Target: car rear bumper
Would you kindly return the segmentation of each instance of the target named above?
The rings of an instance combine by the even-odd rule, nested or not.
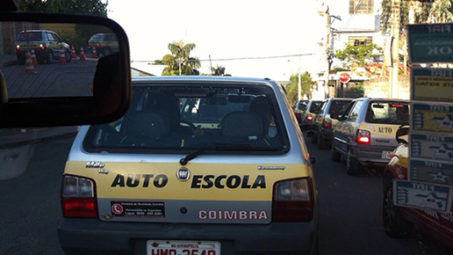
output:
[[[58,234],[62,249],[69,254],[75,253],[86,254],[146,254],[146,240],[176,240],[221,241],[221,255],[238,254],[310,254],[317,237],[317,223],[314,219],[310,222],[296,222],[274,223],[263,225],[253,225],[249,224],[239,225],[215,224],[183,224],[161,223],[134,223],[102,222],[96,219],[64,219],[59,223]]]
[[[387,165],[390,159],[386,158],[383,158],[383,152],[391,152],[395,149],[394,147],[386,146],[379,146],[361,145],[357,145],[353,147],[353,155],[361,164],[366,165],[378,165],[382,166]]]

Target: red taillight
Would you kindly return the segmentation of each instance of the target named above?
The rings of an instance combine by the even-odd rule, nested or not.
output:
[[[323,121],[322,125],[324,129],[325,128],[329,128],[328,129],[332,128],[332,123],[328,121]]]
[[[96,218],[97,216],[96,202],[94,182],[93,180],[87,178],[65,175],[63,179],[62,192],[61,198],[63,213],[63,217],[80,218]]]
[[[75,218],[95,218],[97,217],[96,206],[95,198],[75,198],[71,197],[65,198],[63,196],[62,200],[63,212],[64,217]]]
[[[370,135],[371,135],[369,131],[365,130],[360,130],[360,128],[357,132],[356,139],[357,143],[362,144],[370,144],[371,140]]]
[[[309,116],[311,115],[308,116],[307,115],[305,119],[308,121],[312,121],[313,120],[313,116]]]
[[[297,117],[301,117],[301,113],[300,112],[296,112],[295,114]]]
[[[40,43],[40,48],[41,50],[45,50],[46,49],[45,45],[41,44]]]
[[[292,179],[278,182],[274,184],[272,208],[272,221],[310,221],[313,216],[313,209],[314,205],[313,201],[312,186],[309,178],[300,178],[298,179]]]
[[[20,49],[20,45],[16,45],[16,50],[19,51]]]

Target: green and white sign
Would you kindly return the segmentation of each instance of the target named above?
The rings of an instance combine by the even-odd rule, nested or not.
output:
[[[421,25],[408,25],[408,36],[409,56],[411,63],[422,63],[445,62],[453,62],[453,24],[423,24]]]

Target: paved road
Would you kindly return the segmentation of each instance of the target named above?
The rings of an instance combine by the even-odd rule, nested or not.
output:
[[[313,146],[308,145],[311,155],[316,157],[315,172],[319,193],[321,214],[320,231],[320,255],[371,255],[375,254],[422,255],[441,255],[450,254],[422,244],[414,237],[407,240],[399,240],[390,238],[386,236],[382,227],[381,216],[381,190],[379,174],[369,173],[355,177],[346,176],[344,164],[330,162],[328,151],[320,151]],[[29,161],[21,175],[8,180],[0,180],[0,254],[16,255],[29,254],[62,254],[58,242],[56,228],[61,215],[59,192],[61,179],[66,157],[72,142],[71,138],[31,145],[26,150],[24,157],[29,157]],[[0,165],[4,164],[9,157],[0,158]],[[10,171],[4,168],[0,171]]]
[[[9,98],[32,97],[75,96],[89,96],[90,92],[89,87],[93,80],[97,61],[90,59],[86,61],[73,60],[65,65],[60,65],[56,62],[51,64],[40,64],[35,67],[36,74],[25,74],[25,65],[15,65],[6,67],[2,69],[7,85]]]
[[[359,176],[347,176],[344,162],[334,162],[330,160],[330,150],[320,150],[307,139],[307,143],[310,155],[316,157],[317,161],[314,166],[316,180],[318,188],[320,203],[320,255],[331,255],[342,254],[347,255],[360,254],[372,255],[376,254],[421,255],[441,255],[452,254],[437,248],[432,244],[414,236],[406,240],[392,239],[385,234],[382,223],[382,182],[381,169],[371,169]]]

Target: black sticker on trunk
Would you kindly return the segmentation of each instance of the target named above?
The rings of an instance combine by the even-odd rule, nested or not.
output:
[[[157,202],[135,201],[111,201],[111,207],[112,215],[116,217],[165,217],[165,206],[164,202]]]

